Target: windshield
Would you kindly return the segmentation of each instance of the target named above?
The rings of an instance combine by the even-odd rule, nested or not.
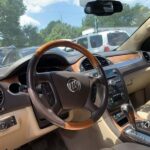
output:
[[[0,67],[9,66],[21,59],[27,56],[32,55],[39,46],[46,42],[58,39],[65,39],[79,44],[83,46],[93,53],[109,52],[117,49],[122,43],[126,41],[139,26],[150,16],[150,1],[144,0],[120,0],[123,4],[123,11],[110,16],[102,16],[100,17],[92,15],[86,15],[84,12],[84,8],[80,6],[79,0],[13,0],[0,0]],[[60,51],[66,53],[76,55],[75,51],[68,48],[64,48],[60,47],[62,48],[57,48],[58,53]],[[81,0],[81,2],[84,1],[86,0]]]

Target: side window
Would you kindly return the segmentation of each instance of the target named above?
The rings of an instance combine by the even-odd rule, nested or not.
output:
[[[114,46],[119,46],[120,45],[128,39],[130,37],[126,34],[128,33],[122,32],[115,32],[113,33],[109,33],[108,36],[108,41],[109,45]]]
[[[93,35],[95,36],[91,36],[90,39],[91,46],[92,48],[96,48],[102,46],[103,42],[102,37],[101,35]]]
[[[88,48],[88,39],[86,38],[82,38],[78,40],[77,43],[86,48]]]

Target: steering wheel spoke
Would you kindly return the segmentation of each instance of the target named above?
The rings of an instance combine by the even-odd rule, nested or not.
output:
[[[61,102],[60,104],[59,97],[57,95],[56,89],[54,87],[51,83],[52,82],[48,81],[41,84],[41,90],[42,90],[44,95],[47,100],[48,103],[51,110],[54,110],[52,111],[56,113],[54,114],[59,114],[60,110],[61,112],[62,107]]]
[[[91,85],[96,84],[94,83],[105,84],[104,82],[104,78],[102,74],[97,74],[99,75],[95,77],[91,76],[90,77],[89,76]]]
[[[45,82],[49,82],[50,73],[48,72],[44,72],[40,73],[36,73],[35,77],[36,77],[35,81],[36,79],[36,82],[40,83]]]
[[[92,103],[86,103],[86,105],[84,106],[86,110],[90,111],[92,113],[96,111],[97,111],[98,107]]]

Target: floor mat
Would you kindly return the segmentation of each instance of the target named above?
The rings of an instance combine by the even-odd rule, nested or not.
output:
[[[55,133],[51,133],[44,136],[43,137],[36,140],[32,142],[25,145],[18,149],[16,150],[68,150],[60,136],[57,132],[53,132]]]

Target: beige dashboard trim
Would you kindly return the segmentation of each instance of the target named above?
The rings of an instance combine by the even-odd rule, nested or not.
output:
[[[139,31],[137,31],[124,43],[117,49],[120,50],[133,50],[138,51],[136,50],[141,50],[141,46],[146,39],[150,36],[150,31],[149,33],[150,27],[150,19],[149,19],[137,30]]]
[[[129,94],[133,93],[144,88],[150,84],[150,67],[148,67],[137,71],[124,76],[124,80]]]
[[[107,147],[111,147],[117,144],[123,143],[122,142],[119,138],[111,129],[106,122],[105,120],[108,116],[110,119],[109,113],[108,115],[107,111],[105,111],[104,115],[99,119],[98,124],[100,131],[103,137],[102,136],[103,140],[103,145]],[[121,136],[121,133],[120,134]]]
[[[16,117],[16,120],[17,124],[16,125],[11,127],[12,128],[6,129],[5,129],[2,131],[0,131],[0,138],[8,134],[20,129],[20,123]],[[0,120],[1,122],[6,119],[12,116],[15,116],[15,113],[9,115],[7,115],[3,117],[0,117]]]
[[[90,131],[90,129],[93,129],[94,128],[94,131],[92,131],[97,133],[93,133],[98,135],[99,142],[98,140],[98,142],[102,144],[101,147],[102,149],[102,146],[107,147],[111,147],[115,145],[115,144],[119,144],[123,142],[119,139],[119,138],[111,129],[107,123],[106,121],[109,117],[111,119],[109,114],[106,110],[103,115],[97,122],[94,127],[93,127],[90,128],[83,131],[76,131],[77,133],[76,132],[77,136],[79,133],[81,137],[76,136],[75,135],[73,140],[81,141],[80,140],[80,138],[84,137],[83,136],[83,132],[88,132],[87,135],[87,137]],[[76,109],[78,110],[74,110],[73,122],[74,121],[81,121],[87,119],[91,114],[88,112],[84,110]],[[73,131],[69,131],[66,133],[68,133]],[[82,145],[80,142],[79,145]],[[121,131],[120,134],[121,136]],[[67,138],[69,137],[64,137]],[[77,138],[79,139],[76,139]]]
[[[3,115],[0,116],[0,120],[5,117],[11,116],[15,116],[17,120],[18,123],[17,126],[15,126],[9,129],[2,132],[0,132],[0,150],[12,150],[21,146],[35,139],[52,131],[56,129],[58,127],[54,125],[46,128],[44,129],[40,129],[37,123],[32,107],[29,107],[19,110]],[[68,121],[71,120],[73,115],[71,111],[68,119],[67,119]]]

